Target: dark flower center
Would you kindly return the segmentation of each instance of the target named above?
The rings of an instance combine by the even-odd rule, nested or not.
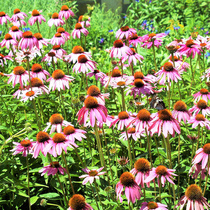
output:
[[[170,62],[166,62],[163,66],[165,71],[169,71],[167,72],[173,71],[173,64]]]
[[[37,40],[42,40],[43,38],[41,34],[39,33],[35,33],[34,36]]]
[[[140,121],[148,121],[152,118],[150,118],[151,115],[149,111],[145,109],[142,109],[138,112],[137,117]]]
[[[25,95],[29,97],[33,96],[35,93],[34,91],[28,91],[28,93],[27,91]]]
[[[123,47],[123,43],[122,40],[118,40],[114,41],[114,46],[115,48],[119,48]]]
[[[144,77],[143,73],[139,71],[138,71],[134,73],[134,79],[143,79]]]
[[[65,30],[63,27],[59,27],[57,30],[57,32],[62,34],[63,32],[64,34]]]
[[[87,94],[91,96],[98,96],[100,94],[100,90],[97,86],[93,85],[89,87],[87,91]]]
[[[139,88],[143,87],[144,85],[144,83],[142,79],[135,79],[134,81],[134,85]]]
[[[121,31],[128,31],[129,29],[129,27],[127,26],[123,26],[122,28],[121,26]]]
[[[51,167],[58,168],[60,165],[58,161],[53,161],[55,162],[51,162],[50,165]]]
[[[186,104],[182,101],[177,101],[174,106],[174,108],[175,110],[184,112],[188,109],[187,108]]]
[[[203,150],[206,154],[210,155],[210,143],[208,143],[203,146]]]
[[[158,110],[159,119],[165,121],[170,121],[172,119],[172,115],[170,111],[166,109],[164,109],[159,111]]]
[[[60,133],[56,133],[53,137],[52,140],[53,138],[54,143],[61,143],[66,141],[66,139],[64,135]]]
[[[197,121],[205,121],[205,119],[204,115],[200,114],[197,114],[195,118]]]
[[[75,25],[75,29],[80,30],[78,29],[82,29],[82,25],[80,23],[76,23]]]
[[[165,166],[161,165],[156,168],[156,173],[161,176],[165,176],[167,173],[167,168]]]
[[[21,10],[20,9],[16,9],[12,12],[15,14],[17,14],[21,12]]]
[[[13,39],[11,35],[7,33],[5,36],[5,40],[9,40]]]
[[[112,73],[112,77],[118,77],[122,76],[121,71],[118,69],[113,69]]]
[[[66,5],[64,5],[61,7],[61,11],[68,11],[69,9],[70,8]]]
[[[1,13],[0,11],[0,17],[2,17],[6,16],[6,13],[2,11]]]
[[[85,199],[82,195],[78,194],[74,194],[70,200],[69,201],[69,207],[70,205],[71,209],[76,210],[83,210],[85,208],[86,204]]]
[[[65,135],[69,135],[75,133],[75,128],[73,126],[69,125],[70,126],[65,127],[63,131]]]
[[[23,140],[20,142],[21,146],[26,147],[31,146],[31,141],[29,140]]]
[[[141,158],[137,160],[134,165],[135,169],[140,172],[146,172],[150,171],[150,163],[147,159],[143,158]]]
[[[54,71],[52,75],[53,78],[57,80],[58,79],[62,79],[65,75],[65,74],[62,70],[58,69]]]
[[[32,78],[31,81],[31,86],[34,87],[39,87],[43,86],[43,83],[41,79],[37,78]]]
[[[92,170],[87,174],[90,176],[96,176],[98,174],[97,170]]]
[[[27,31],[23,33],[22,36],[24,38],[33,38],[33,35],[31,31]]]
[[[53,13],[52,18],[53,19],[58,19],[58,13]]]
[[[158,206],[159,205],[155,202],[149,202],[147,205],[149,209],[156,209]]]
[[[97,99],[91,96],[89,96],[85,99],[84,104],[86,108],[91,108],[89,109],[93,108],[97,108],[98,107],[98,103]]]
[[[41,143],[42,142],[44,142],[50,139],[50,136],[48,135],[49,134],[43,131],[41,131],[37,134],[36,139],[37,141]]]
[[[53,48],[53,50],[57,50],[61,49],[60,45],[54,45]]]
[[[125,111],[123,111],[118,114],[118,118],[121,120],[128,119],[129,118],[129,114]]]
[[[18,66],[13,69],[13,73],[16,75],[21,75],[25,73],[25,70],[22,66]]]
[[[33,10],[32,12],[32,16],[39,16],[40,14],[38,10]]]
[[[55,53],[53,52],[49,52],[48,55],[50,57],[54,57],[55,55]]]
[[[128,133],[135,133],[135,131],[136,133],[135,128],[129,128],[128,131]]]
[[[18,31],[19,31],[19,28],[16,26],[12,26],[11,29],[13,32]]]
[[[72,49],[72,53],[77,54],[79,54],[84,53],[84,49],[80,46],[76,46]]]
[[[186,46],[190,48],[192,48],[192,45],[194,45],[194,41],[191,39],[186,41]]]
[[[188,199],[193,200],[200,201],[202,197],[202,191],[200,187],[195,184],[190,185],[187,189],[186,188],[185,195]]]
[[[86,63],[88,60],[86,56],[84,55],[80,55],[78,58],[78,62],[81,63]]]
[[[61,124],[62,123],[64,119],[63,119],[62,115],[56,113],[56,114],[51,115],[50,119],[49,120],[50,123],[53,124]]]
[[[197,104],[197,107],[200,109],[206,109],[207,107],[207,102],[204,100],[199,100]]]
[[[33,64],[32,69],[32,71],[37,73],[41,71],[42,71],[42,66],[39,64]]]
[[[208,94],[209,93],[207,89],[204,88],[200,90],[200,93],[203,94]]]
[[[124,172],[120,177],[120,181],[122,184],[123,185],[127,187],[133,186],[133,185],[135,181],[134,182],[134,178],[133,174],[132,174],[129,172]]]

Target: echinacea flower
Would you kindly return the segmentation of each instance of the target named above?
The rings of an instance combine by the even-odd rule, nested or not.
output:
[[[20,29],[16,26],[12,26],[10,32],[9,30],[9,34],[13,37],[12,38],[16,40],[22,38],[22,36],[23,32],[19,30]]]
[[[36,90],[32,90],[26,89],[27,90],[22,90],[21,96],[20,94],[21,100],[19,100],[25,102],[29,100],[30,100],[30,101],[34,99],[43,93],[39,90],[37,88]]]
[[[64,119],[61,114],[56,113],[56,114],[51,115],[51,116],[48,123],[47,122],[47,127],[43,130],[46,132],[51,126],[50,134],[51,134],[56,131],[59,133],[63,132],[62,131],[62,126],[66,127],[70,125],[72,126],[73,125],[69,122],[64,120]]]
[[[49,85],[49,90],[53,90],[53,91],[57,89],[59,90],[57,91],[65,90],[65,86],[68,90],[69,88],[69,82],[71,82],[74,78],[72,76],[66,75],[65,74],[62,70],[58,69],[53,72],[52,77],[51,77],[46,81],[51,83]]]
[[[57,62],[58,59],[62,59],[62,58],[59,54],[55,54],[57,53],[50,51],[52,52],[47,53],[43,58],[42,61],[45,61],[49,63],[50,64],[54,62],[54,63],[58,63]]]
[[[41,34],[39,33],[35,33],[34,36],[37,40],[38,42],[38,47],[39,45],[38,49],[42,49],[43,47],[43,45],[48,46],[49,40],[50,39],[47,39],[43,38]]]
[[[7,64],[7,60],[12,60],[12,58],[8,55],[6,56],[0,53],[0,64],[3,68],[5,63],[6,66]]]
[[[210,170],[208,170],[208,167],[205,167],[203,170],[201,167],[201,162],[193,165],[192,166],[189,171],[189,177],[191,174],[193,179],[197,179],[198,175],[201,173],[200,177],[204,180],[206,175],[205,176],[206,170],[210,176]]]
[[[96,122],[97,122],[101,123],[106,122],[107,112],[107,110],[105,106],[99,104],[96,98],[90,96],[86,98],[84,102],[84,107],[79,110],[77,114],[78,118],[78,121],[81,126],[83,123],[85,127],[86,125],[88,120],[90,120],[90,124],[93,128],[94,127]]]
[[[33,154],[32,149],[34,143],[36,143],[32,141],[34,140],[24,139],[19,143],[20,142],[14,142],[12,143],[16,146],[11,150],[9,151],[13,152],[13,156],[14,155],[18,154],[22,152],[22,156],[26,157],[29,154]]]
[[[13,26],[22,27],[22,26],[26,26],[27,25],[25,21],[21,19],[18,21],[14,21],[12,22]],[[24,28],[23,29],[24,31]]]
[[[65,135],[66,139],[70,141],[75,142],[75,140],[82,141],[83,137],[84,138],[86,139],[87,137],[83,134],[87,133],[86,131],[79,129],[77,129],[70,125],[66,126],[63,130],[63,134]]]
[[[93,210],[93,208],[87,203],[86,203],[85,199],[82,195],[78,194],[74,194],[69,201],[69,208],[66,210]]]
[[[134,167],[130,172],[134,175],[136,175],[135,180],[138,185],[141,185],[142,188],[146,187],[143,185],[145,184],[144,180],[149,176],[150,172],[150,163],[147,159],[143,158],[140,158],[135,162]],[[150,186],[150,182],[148,182],[146,184],[148,188]]]
[[[60,174],[64,175],[64,172],[66,172],[66,169],[62,167],[59,163],[60,162],[55,161],[53,162],[51,162],[50,165],[48,165],[44,167],[40,170],[39,169],[39,173],[43,173],[40,175],[42,176],[47,173],[48,177],[50,175],[54,175],[59,172],[60,172]]]
[[[200,100],[201,99],[206,101],[207,103],[209,99],[210,101],[210,94],[208,90],[204,88],[200,90],[200,91],[193,95],[194,99],[196,102]]]
[[[36,141],[33,146],[32,149],[33,153],[33,157],[36,158],[37,158],[40,152],[40,150],[45,157],[47,154],[48,153],[44,151],[44,150],[49,143],[49,139],[50,141],[51,139],[48,133],[44,132],[45,131],[40,131],[36,136]]]
[[[1,11],[0,14],[0,23],[1,25],[5,24],[3,23],[8,24],[9,21],[10,23],[11,19],[5,12]]]
[[[202,127],[204,127],[204,126],[208,129],[210,129],[210,122],[209,120],[205,118],[205,116],[201,114],[197,114],[197,115],[192,116],[189,121],[190,124],[192,124],[192,128],[196,128],[198,125]]]
[[[187,210],[195,210],[204,209],[204,205],[207,209],[210,208],[210,204],[208,204],[207,199],[204,197],[203,196],[201,188],[195,184],[192,184],[186,189],[185,194],[185,195],[181,197],[180,201],[178,203],[175,207],[176,209],[179,208],[180,210],[184,209],[183,208],[186,204],[187,202]]]
[[[2,47],[6,46],[8,50],[10,47],[17,46],[18,44],[17,40],[13,38],[11,34],[7,33],[4,37],[5,38],[1,41],[3,42],[0,42],[0,46]]]
[[[189,112],[194,116],[198,114],[199,112],[203,113],[201,114],[205,116],[207,115],[210,115],[210,106],[209,108],[206,101],[201,99],[201,100],[198,101],[193,107],[189,109]]]
[[[72,9],[68,9],[70,8],[66,5],[64,5],[61,7],[61,11],[59,13],[59,18],[62,19],[63,17],[67,20],[70,16],[73,17],[74,15],[74,13],[70,10]]]
[[[55,25],[55,27],[60,27],[58,26],[63,25],[66,23],[61,19],[59,18],[59,14],[57,13],[53,13],[51,18],[48,22],[49,27],[52,27],[52,25]]]
[[[129,66],[132,62],[134,65],[137,65],[137,61],[140,61],[138,62],[142,63],[142,61],[144,58],[144,57],[137,53],[136,52],[134,48],[130,48],[132,51],[132,53],[128,55],[129,54],[127,54],[122,57],[122,62],[124,63],[127,59],[128,61]]]
[[[49,92],[48,87],[44,85],[42,80],[36,77],[31,78],[31,82],[30,80],[31,86],[33,91],[38,91],[42,94],[43,93],[49,94]]]
[[[181,130],[180,131],[180,126],[177,120],[172,116],[171,112],[167,109],[163,109],[163,110],[158,111],[158,113],[156,113],[152,114],[153,119],[149,128],[149,130],[152,136],[155,133],[157,133],[159,137],[162,132],[164,136],[165,136],[165,139],[170,133],[173,137],[175,136],[175,132],[179,134],[180,134]]]
[[[79,55],[78,60],[77,58],[77,63],[75,64],[73,68],[73,72],[77,72],[75,73],[81,72],[85,74],[86,73],[89,71],[92,71],[90,72],[94,71],[94,70],[96,67],[96,62],[91,60],[87,57],[84,55]]]
[[[138,210],[151,210],[149,209],[158,210],[168,210],[167,207],[167,205],[159,203],[160,202],[157,203],[152,201],[150,202],[146,203],[148,202],[144,202],[140,205],[142,205],[140,209]]]
[[[27,31],[22,34],[22,38],[19,43],[18,46],[19,49],[24,50],[28,48],[30,49],[28,50],[32,50],[32,48],[37,47],[39,50],[39,44],[37,38],[34,37],[31,31]]]
[[[181,77],[177,69],[176,70],[171,62],[166,62],[161,69],[162,70],[160,70],[154,75],[158,76],[157,80],[159,80],[159,84],[162,85],[163,85],[167,82],[166,81],[170,84],[171,84],[171,81],[179,82],[177,81],[182,79],[181,78]]]
[[[13,86],[14,88],[15,86],[15,85],[19,83],[22,89],[24,84],[26,86],[29,79],[29,76],[27,71],[21,66],[17,66],[12,70],[14,71],[10,74],[6,74],[8,75],[4,74],[9,77],[10,77],[8,81],[8,85],[11,81]]]
[[[65,30],[63,27],[59,27],[57,30],[57,33],[60,33],[63,38],[64,36],[65,41],[66,41],[70,39],[70,34],[66,31]]]
[[[124,26],[120,28],[116,33],[116,38],[123,40],[121,39],[125,38],[128,39],[130,35],[135,34],[136,34],[136,30],[133,28],[129,28],[128,26]]]
[[[15,9],[14,9],[12,17],[11,16],[11,21],[15,22],[13,21],[19,21],[21,19],[25,19],[25,17],[28,17],[26,13],[22,12],[21,11],[21,10],[17,8]]]
[[[187,70],[190,66],[190,64],[186,62],[183,61],[181,56],[178,56],[178,54],[176,55],[174,55],[174,61],[175,69],[177,69],[180,74],[182,74],[184,70],[186,72]],[[170,61],[173,65],[173,61],[172,56],[169,56],[169,63]]]
[[[172,112],[173,117],[179,121],[177,122],[181,122],[183,119],[184,123],[187,123],[185,122],[190,120],[191,113],[190,115],[190,113],[187,109],[187,108],[186,104],[182,101],[177,101],[174,105],[174,110]]]
[[[117,161],[120,165],[121,166],[123,167],[127,165],[129,161],[128,158],[121,156],[123,157],[118,157],[121,159],[117,159]]]
[[[85,16],[81,15],[78,19],[78,22],[82,24],[82,26],[87,28],[90,27],[90,17],[89,16]]]
[[[31,25],[33,25],[37,22],[39,22],[41,25],[42,21],[46,22],[46,19],[42,16],[44,15],[39,14],[43,11],[42,10],[38,11],[39,10],[33,10],[32,12],[28,12],[33,16],[29,19],[28,23]]]
[[[137,45],[141,43],[141,37],[136,34],[131,34],[129,38],[129,45],[134,45],[132,46],[137,47]]]
[[[82,24],[78,23],[76,23],[75,26],[75,28],[72,33],[72,36],[75,40],[75,38],[79,38],[80,40],[81,34],[81,33],[85,35],[83,36],[87,36],[89,33],[87,29],[82,26]]]
[[[136,182],[132,173],[128,172],[124,172],[120,177],[120,181],[117,183],[116,188],[117,198],[119,198],[121,203],[123,200],[124,199],[120,196],[123,194],[124,194],[125,194],[129,204],[131,200],[132,203],[134,203],[141,198],[142,193],[140,188]],[[125,189],[124,193],[123,192],[125,186]]]
[[[138,71],[137,71],[133,74],[135,75],[130,77],[132,77],[132,80],[139,79],[143,80],[144,82],[148,82],[152,84],[154,84],[156,82],[157,78],[154,76],[150,74],[149,74],[145,76],[142,72]]]
[[[94,70],[94,71],[87,73],[87,76],[91,77],[94,76],[96,80],[100,79],[106,76],[106,74],[102,72],[97,69]]]
[[[152,170],[151,170],[149,175],[144,181],[145,183],[146,181],[146,183],[151,181],[155,179],[156,177],[158,180],[158,185],[159,187],[161,183],[163,188],[165,185],[166,180],[168,180],[170,183],[175,185],[175,184],[171,179],[173,174],[173,176],[178,176],[172,172],[175,172],[175,169],[169,169],[162,165],[160,165],[156,168],[152,168]]]
[[[54,45],[53,47],[54,48],[49,51],[51,52],[55,52],[53,53],[60,55],[58,56],[62,57],[66,54],[67,54],[65,50],[60,47],[62,46],[58,45]]]
[[[35,64],[32,65],[31,69],[31,73],[32,77],[36,77],[40,79],[42,82],[46,80],[46,76],[50,76],[50,73],[48,71],[44,70],[40,64],[35,63]]]
[[[56,33],[53,37],[50,42],[50,44],[55,45],[64,45],[66,40],[65,39],[61,34],[61,33],[56,32]]]
[[[78,178],[86,178],[84,179],[82,184],[84,185],[88,183],[89,182],[91,184],[93,184],[94,180],[99,179],[100,174],[101,175],[103,175],[107,172],[100,172],[102,171],[104,167],[102,167],[98,169],[93,169],[91,170],[87,168],[81,170],[83,170],[86,174],[84,175],[82,175]]]
[[[142,136],[144,137],[145,136],[144,133],[143,129],[142,131],[136,131],[136,130],[134,127],[130,128],[127,130],[127,134],[126,132],[121,133],[120,137],[118,138],[124,140],[128,140],[128,138],[130,138],[136,141]]]

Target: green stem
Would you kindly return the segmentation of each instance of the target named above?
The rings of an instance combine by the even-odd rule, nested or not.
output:
[[[96,198],[95,193],[91,184],[90,184],[94,198],[95,199],[98,210],[100,210],[97,199]]]
[[[150,162],[152,167],[153,167],[152,160],[151,148],[150,143],[150,135],[148,133],[147,128],[145,128],[147,139],[148,147]]]
[[[38,19],[36,22],[39,33],[41,34],[40,28],[38,23]]]
[[[161,204],[161,186],[162,188],[161,184],[162,185],[161,181],[161,177],[159,177],[159,200]]]
[[[29,210],[31,210],[30,196],[30,192],[29,179],[29,167],[28,160],[28,156],[26,156],[27,172],[27,179],[28,193],[28,198],[29,206]]]
[[[42,105],[40,99],[38,97],[38,103],[41,115],[43,125],[44,123],[45,125],[44,116]]]
[[[38,125],[40,131],[41,131],[41,127],[40,122],[37,111],[35,101],[36,100],[32,99],[33,107],[34,105],[34,110],[36,118]]]
[[[99,199],[100,204],[102,207],[103,210],[104,208],[101,200],[97,186],[96,180],[94,179],[95,188]]]
[[[15,59],[16,57],[16,55],[11,44],[10,45],[10,46],[12,53],[14,57],[14,61],[16,66],[18,65]]]
[[[55,71],[55,67],[54,56],[52,58],[52,63],[54,71]]]
[[[196,150],[194,151],[197,151],[199,146],[200,134],[200,125],[198,125],[198,136]]]
[[[124,94],[124,89],[123,88],[119,88],[121,89],[122,103],[122,106],[123,110],[121,111],[126,111],[125,101]]]
[[[155,48],[154,43],[154,39],[152,39],[153,45],[152,43],[153,54],[155,67],[155,71],[157,72],[157,66],[156,59]]]
[[[60,99],[63,109],[65,120],[67,120],[67,115],[66,114],[65,107],[62,95],[62,90],[60,90]]]
[[[209,175],[210,165],[210,156],[208,156],[208,160],[207,173],[205,185],[203,195],[204,196],[206,191],[208,179]]]
[[[170,109],[170,83],[168,83],[168,101],[169,111]]]
[[[81,162],[83,168],[86,168],[86,166],[83,162],[79,154],[78,153],[76,146],[74,149],[80,162]]]
[[[128,143],[128,153],[130,161],[130,170],[132,168],[132,164],[133,162],[131,153],[130,140],[128,136],[127,128],[125,128],[126,135]]]
[[[161,157],[159,152],[157,140],[155,135],[154,134],[155,145],[156,143],[156,148],[158,153],[159,161],[162,165],[163,164],[160,157]]]
[[[168,135],[166,140],[167,144],[167,149],[169,160],[169,166],[172,170],[172,166],[171,153],[171,148],[170,144],[169,135]]]

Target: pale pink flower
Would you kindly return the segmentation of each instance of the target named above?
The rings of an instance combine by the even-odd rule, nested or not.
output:
[[[30,101],[34,99],[43,93],[41,91],[37,89],[36,90],[32,89],[34,90],[28,89],[24,89],[26,90],[22,90],[21,96],[20,94],[21,100],[19,100],[25,102],[29,100]]]
[[[210,121],[205,118],[204,115],[200,114],[196,114],[198,115],[192,116],[188,122],[191,124],[192,124],[192,128],[196,128],[198,125],[202,127],[204,127],[204,126],[208,129],[210,129]]]
[[[27,31],[22,34],[22,38],[19,43],[18,46],[19,49],[24,50],[28,48],[30,49],[28,50],[32,50],[32,48],[37,47],[39,50],[39,44],[37,38],[34,37],[31,31]]]
[[[90,27],[90,17],[86,16],[83,16],[83,15],[79,17],[78,20],[78,21],[82,26],[86,28]]]
[[[57,63],[58,59],[61,59],[62,61],[62,57],[58,54],[55,54],[57,53],[50,51],[52,52],[47,53],[43,58],[42,61],[45,61],[49,63],[50,65],[52,62]]]
[[[208,102],[209,99],[210,101],[210,94],[208,90],[204,88],[200,90],[200,91],[193,95],[195,102],[196,102],[202,99],[203,100],[207,102]]]
[[[13,37],[12,38],[16,40],[22,38],[22,36],[23,32],[19,30],[20,29],[16,26],[12,26],[10,32],[9,30],[9,34]]]
[[[197,178],[201,171],[201,177],[204,181],[206,174],[205,174],[208,170],[209,172],[209,176],[210,174],[210,169],[209,171],[207,167],[206,166],[203,170],[201,167],[201,162],[196,164],[195,164],[190,168],[189,172],[189,176],[191,175],[193,179],[197,179]]]
[[[0,24],[3,25],[4,23],[7,24],[9,23],[7,22],[11,22],[11,18],[4,12],[2,12],[4,11],[0,12]]]
[[[61,33],[56,32],[56,33],[53,37],[50,42],[50,44],[55,45],[64,45],[66,40],[65,39],[61,34]]]
[[[40,79],[42,82],[45,81],[47,76],[50,76],[50,73],[47,71],[43,69],[41,65],[36,63],[37,64],[33,64],[31,68],[31,73],[32,77],[36,77]]]
[[[14,21],[11,23],[15,26],[19,27],[26,26],[27,25],[25,21],[24,20],[20,20],[18,21]]]
[[[66,210],[81,210],[79,209],[84,210],[93,210],[93,208],[87,203],[86,203],[85,199],[82,195],[78,194],[74,194],[69,201],[69,208]]]
[[[49,39],[47,39],[43,38],[41,34],[39,33],[35,33],[34,36],[37,40],[38,42],[38,49],[42,49],[43,47],[43,45],[48,46],[49,42]]]
[[[41,25],[42,21],[46,22],[46,19],[42,16],[44,15],[39,14],[42,13],[42,10],[38,11],[40,10],[34,10],[30,12],[29,13],[33,16],[29,19],[28,23],[31,25],[33,25],[37,22],[39,22]]]
[[[5,56],[4,55],[0,53],[0,64],[3,68],[5,64],[6,66],[7,64],[7,60],[11,60],[12,62],[12,59],[9,55]]]
[[[73,17],[74,15],[74,14],[71,9],[68,9],[70,8],[66,5],[64,5],[61,7],[61,11],[59,13],[59,18],[62,19],[63,17],[67,20],[70,16]]]
[[[58,27],[65,24],[65,22],[61,19],[57,16],[59,16],[58,13],[53,13],[51,18],[48,22],[49,27],[53,27],[51,26],[55,25],[55,27]]]
[[[11,16],[11,21],[15,22],[13,21],[19,21],[21,19],[25,19],[25,17],[28,17],[26,13],[22,12],[21,11],[21,10],[17,8],[17,10],[16,8],[13,12],[12,18]]]
[[[134,48],[129,48],[132,50],[132,54],[127,55],[129,54],[127,54],[122,57],[122,62],[125,63],[123,62],[128,61],[128,64],[131,65],[131,63],[134,63],[132,64],[137,65],[137,61],[140,61],[138,62],[142,63],[142,61],[144,58],[144,57],[137,53],[136,52]]]
[[[142,205],[140,209],[138,210],[151,210],[149,209],[158,210],[168,210],[167,207],[167,205],[159,203],[158,201],[158,203],[154,202],[150,202],[146,203],[148,202],[144,202],[140,205]]]
[[[121,39],[122,40],[124,38],[128,39],[130,35],[131,37],[132,34],[136,34],[136,30],[133,28],[129,28],[128,26],[124,26],[120,28],[116,33],[116,37],[117,39]]]
[[[210,68],[208,68],[201,77],[202,80],[206,79],[207,83],[208,82],[210,81]]]
[[[6,46],[8,50],[10,47],[17,46],[18,44],[17,40],[13,38],[11,34],[7,33],[4,37],[5,38],[1,41],[3,42],[0,42],[0,46],[2,47]]]
[[[59,163],[60,162],[55,161],[53,162],[51,162],[50,165],[48,165],[44,167],[40,170],[39,169],[39,173],[43,173],[40,175],[42,176],[47,173],[48,177],[50,175],[54,175],[59,172],[60,172],[60,174],[64,175],[64,172],[66,172],[66,169],[62,167]]]
[[[33,91],[35,92],[39,91],[38,92],[42,94],[43,93],[49,94],[49,90],[47,86],[44,85],[42,80],[36,77],[32,77],[34,78],[31,78],[31,86]],[[30,88],[30,85],[27,87]]]
[[[210,115],[210,106],[209,108],[206,101],[201,99],[201,100],[198,101],[193,107],[189,109],[189,112],[194,116],[201,112],[203,114],[201,115],[207,116],[205,115]]]
[[[106,76],[106,74],[96,69],[94,71],[87,73],[87,76],[92,77],[94,76],[96,80],[100,79]]]
[[[136,131],[136,130],[133,126],[131,129],[130,127],[127,131],[127,135],[126,132],[121,133],[120,137],[118,138],[124,140],[128,140],[128,138],[130,138],[136,141],[142,137],[140,136],[145,137],[143,129],[142,131]]]
[[[70,34],[66,31],[65,30],[63,27],[59,27],[57,30],[57,33],[60,33],[63,38],[64,36],[65,41],[66,41],[70,39]]]
[[[137,47],[137,45],[141,43],[142,39],[141,37],[136,34],[131,34],[129,38],[129,45],[134,45],[132,46]]]
[[[62,57],[66,54],[67,54],[65,50],[60,47],[62,46],[58,45],[54,45],[53,47],[54,48],[49,51],[52,52],[53,52],[61,57]]]
[[[72,36],[75,40],[75,38],[79,38],[80,40],[81,34],[81,33],[85,35],[86,37],[89,33],[88,30],[81,25],[83,24],[77,23],[75,24],[75,28],[72,33]]]

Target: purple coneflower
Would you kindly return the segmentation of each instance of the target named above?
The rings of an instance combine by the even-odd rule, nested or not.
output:
[[[163,42],[161,38],[162,38],[168,35],[164,34],[166,33],[161,33],[157,34],[153,33],[152,33],[142,36],[141,40],[144,44],[141,46],[144,47],[146,46],[148,50],[149,49],[152,47],[153,43],[155,47],[159,48],[159,45],[160,47],[162,42]]]
[[[83,24],[77,23],[75,24],[75,28],[72,33],[72,36],[75,40],[75,38],[79,38],[80,40],[81,34],[81,33],[85,35],[86,37],[89,33],[88,30],[81,25]]]
[[[45,61],[49,63],[50,64],[54,62],[55,63],[57,63],[57,60],[60,59],[62,60],[62,58],[59,54],[55,54],[57,53],[50,51],[52,52],[47,53],[43,58],[42,61]]]
[[[43,45],[48,46],[49,40],[50,39],[47,39],[43,38],[41,34],[39,33],[35,33],[34,36],[37,40],[38,42],[38,47],[39,45],[38,49],[42,49],[43,47]]]
[[[62,57],[66,54],[67,54],[65,50],[60,47],[62,46],[58,45],[54,45],[53,47],[54,48],[49,51],[52,52],[53,52],[61,57]]]
[[[6,66],[7,64],[7,60],[12,60],[12,59],[9,55],[5,56],[4,55],[0,53],[0,64],[3,68],[5,63]]]
[[[61,34],[61,33],[56,32],[56,33],[53,37],[50,42],[50,44],[55,45],[64,45],[66,40],[65,39]]]
[[[190,124],[192,124],[192,128],[196,128],[198,125],[202,127],[204,127],[204,126],[208,129],[210,129],[210,122],[209,120],[205,118],[205,116],[201,114],[197,114],[197,115],[191,117],[189,121]]]
[[[74,14],[69,8],[67,5],[63,5],[61,8],[61,11],[59,13],[59,18],[62,19],[63,17],[67,20],[70,16],[73,17],[74,15]]]
[[[143,129],[142,131],[136,131],[136,130],[133,126],[131,129],[130,127],[127,131],[127,135],[126,132],[121,133],[120,137],[118,138],[124,140],[128,140],[128,138],[130,138],[136,141],[142,137],[140,136],[145,137]]]
[[[65,135],[66,139],[70,141],[75,142],[75,140],[82,141],[83,137],[84,138],[86,139],[87,137],[83,134],[87,133],[86,131],[79,129],[77,129],[70,125],[66,126],[63,130],[63,134]]]
[[[1,11],[0,14],[0,23],[1,25],[5,24],[3,23],[8,24],[9,21],[10,23],[11,19],[5,12]]]
[[[131,34],[129,38],[129,45],[134,45],[132,46],[137,47],[137,45],[141,43],[142,38],[136,34]]]
[[[28,12],[33,16],[29,19],[28,23],[31,25],[33,25],[37,22],[39,22],[41,25],[42,21],[46,22],[46,19],[42,16],[44,15],[39,14],[42,13],[42,10],[38,11],[39,10],[33,10],[32,12]]]
[[[78,194],[74,194],[69,201],[69,208],[66,210],[93,210],[93,208],[87,203],[86,203],[85,199],[82,195]]]
[[[209,99],[210,101],[210,94],[208,90],[204,88],[200,90],[200,91],[193,95],[194,99],[196,102],[202,99],[203,101],[204,99],[207,103]]]
[[[136,34],[136,30],[133,28],[129,28],[128,26],[124,26],[120,28],[116,33],[116,37],[117,39],[121,39],[122,40],[124,38],[128,39],[130,35],[135,34]]]
[[[51,162],[50,165],[48,165],[44,167],[40,170],[39,169],[39,173],[43,173],[40,175],[42,176],[47,173],[48,177],[50,175],[54,175],[59,172],[60,172],[60,174],[64,175],[64,172],[66,172],[66,169],[62,167],[59,163],[60,162],[55,161],[53,162]]]
[[[201,175],[200,175],[203,180],[204,180],[206,175],[205,174],[207,170],[209,175],[210,175],[210,170],[208,170],[208,167],[205,167],[203,170],[201,167],[201,162],[200,162],[196,164],[195,164],[190,168],[189,173],[189,177],[191,174],[193,179],[197,179],[197,178],[201,171]]]
[[[41,65],[36,63],[37,64],[33,64],[33,66],[31,68],[31,73],[32,77],[36,77],[40,79],[42,82],[45,81],[47,76],[50,76],[50,73],[47,71],[43,69]]]
[[[106,76],[106,74],[96,69],[94,71],[87,73],[87,76],[91,77],[94,76],[96,80],[100,79]]]
[[[11,21],[15,22],[13,21],[19,21],[21,19],[25,19],[25,17],[28,17],[26,13],[22,12],[21,11],[21,10],[17,8],[15,9],[14,9],[12,17],[11,16]]]
[[[138,210],[151,210],[149,209],[158,210],[168,210],[167,207],[167,205],[159,203],[157,203],[152,201],[150,202],[146,203],[148,202],[143,202],[141,208]]]
[[[144,57],[137,53],[136,52],[134,48],[130,48],[132,51],[132,53],[128,55],[129,54],[127,54],[122,57],[122,62],[124,63],[127,59],[128,61],[129,66],[132,62],[134,65],[137,65],[137,61],[140,61],[138,62],[142,63],[142,61],[144,58]]]
[[[4,37],[4,38],[0,44],[1,48],[2,47],[6,46],[8,50],[9,49],[11,48],[9,47],[17,46],[18,44],[17,40],[13,38],[11,34],[7,33]]]
[[[22,38],[22,36],[23,32],[19,30],[20,29],[16,26],[12,26],[10,32],[9,30],[9,34],[13,37],[12,38],[16,40]]]
[[[59,27],[57,30],[57,33],[60,33],[63,38],[64,36],[65,41],[66,41],[70,39],[70,34],[66,31],[65,30],[63,27]]]
[[[201,115],[207,116],[205,115],[210,115],[210,106],[209,108],[206,101],[201,99],[201,100],[198,101],[193,107],[189,109],[189,112],[194,116],[198,114],[200,112],[203,114]]]
[[[27,90],[22,90],[21,96],[20,94],[21,100],[19,100],[25,102],[29,100],[30,101],[34,99],[43,93],[39,90],[37,88],[36,90],[32,90],[26,89]]]
[[[55,25],[55,27],[60,27],[58,26],[63,25],[66,23],[61,19],[59,18],[59,14],[57,13],[53,13],[51,18],[48,22],[49,27],[52,27],[52,25]]]
[[[19,43],[18,48],[22,50],[24,50],[28,48],[30,49],[28,50],[32,50],[32,48],[37,47],[39,50],[39,44],[37,38],[33,36],[32,32],[31,31],[27,31],[22,34],[22,38]]]

